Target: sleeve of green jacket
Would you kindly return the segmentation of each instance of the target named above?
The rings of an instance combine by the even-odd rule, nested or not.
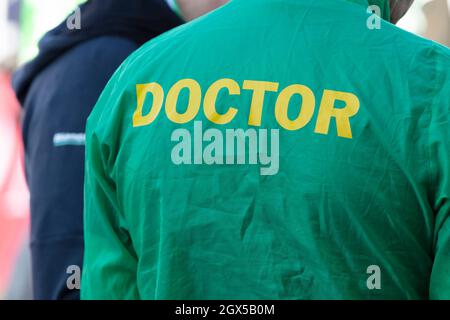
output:
[[[450,68],[448,51],[440,50],[436,50],[432,58],[435,64],[436,70],[434,82],[435,92],[433,97],[430,113],[429,142],[430,168],[431,174],[430,178],[433,189],[431,193],[433,207],[436,213],[435,228],[434,255],[435,254],[430,283],[430,299],[450,299],[450,83],[449,72]]]
[[[106,117],[104,108],[98,108],[93,111],[88,122],[86,134],[89,138],[86,145],[86,156],[87,160],[85,174],[85,213],[84,217],[85,239],[86,246],[85,251],[81,295],[82,299],[94,300],[139,299],[136,281],[137,258],[131,244],[131,240],[124,222],[121,210],[118,203],[115,183],[111,177],[110,170],[114,156],[112,147],[104,142],[103,136],[115,130],[113,126],[109,127],[95,126]],[[99,101],[100,105],[117,106],[117,102],[113,103],[109,94],[111,86],[107,86]]]

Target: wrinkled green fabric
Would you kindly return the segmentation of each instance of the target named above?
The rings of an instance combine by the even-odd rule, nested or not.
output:
[[[367,1],[235,0],[211,14],[174,30],[148,43],[131,56],[118,70],[104,91],[88,121],[85,192],[85,257],[81,295],[85,299],[450,299],[450,100],[450,54],[447,48],[405,32],[383,20],[380,30],[367,28]],[[194,122],[222,134],[228,129],[279,129],[279,171],[273,175],[261,175],[260,165],[174,164],[171,157],[176,143],[171,136],[180,128],[197,140]],[[170,89],[181,79],[193,79],[201,87],[202,103],[194,118],[184,123],[173,122],[166,111]],[[152,123],[136,126],[136,114],[139,104],[136,89],[157,82],[165,93],[162,108]],[[239,94],[221,90],[216,101],[217,112],[223,115],[232,107],[238,111],[232,120],[223,124],[213,123],[204,110],[206,91],[218,79],[231,79],[239,85]],[[246,80],[276,82],[280,87],[265,93],[260,123],[249,122],[251,105],[257,101],[253,91],[243,88]],[[283,118],[281,93],[291,85],[302,93],[291,97],[287,119]],[[195,106],[192,92],[185,90],[178,95],[177,113],[187,112],[189,100]],[[333,106],[337,111],[329,122],[319,120],[319,113],[330,103],[327,94],[336,94]],[[142,116],[150,114],[152,105],[159,105],[156,96],[150,93],[145,96]],[[357,113],[346,119],[340,112],[356,102],[360,103]],[[288,120],[307,119],[308,110],[315,110],[310,120],[300,124]],[[301,127],[288,131],[280,122]]]

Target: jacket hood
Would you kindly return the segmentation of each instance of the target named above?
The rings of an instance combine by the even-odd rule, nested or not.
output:
[[[80,14],[81,28],[70,30],[67,26],[66,20],[45,35],[39,43],[39,54],[35,59],[25,65],[15,73],[12,83],[19,101],[23,104],[29,88],[34,78],[44,69],[56,59],[72,48],[85,41],[101,36],[119,36],[127,38],[133,41],[139,46],[151,39],[183,23],[181,19],[169,7],[165,0],[135,0],[131,1],[115,0],[91,0],[80,6]]]

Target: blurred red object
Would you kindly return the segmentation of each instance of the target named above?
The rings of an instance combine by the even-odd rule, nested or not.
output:
[[[23,161],[23,147],[20,124],[20,108],[10,84],[10,77],[8,73],[0,71],[0,296],[4,293],[18,252],[23,242],[27,235],[29,220],[29,194],[25,179]]]

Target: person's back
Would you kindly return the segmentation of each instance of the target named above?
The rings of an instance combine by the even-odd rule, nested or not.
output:
[[[179,28],[147,44],[124,63],[105,90],[88,121],[85,199],[86,247],[82,294],[84,298],[218,299],[421,298],[449,298],[450,202],[449,82],[450,54],[446,48],[407,33],[386,22],[378,30],[368,28],[367,1],[236,0],[208,16]]]

